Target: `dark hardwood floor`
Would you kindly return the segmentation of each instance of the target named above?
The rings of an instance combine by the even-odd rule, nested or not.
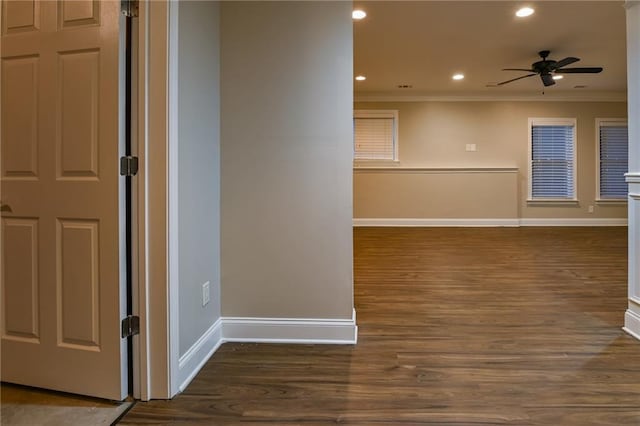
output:
[[[322,425],[339,423],[365,425],[640,425],[640,342],[621,331],[627,300],[627,228],[359,228],[354,231],[355,301],[360,337],[357,346],[249,344],[224,344],[184,392],[171,401],[139,402],[120,423],[124,425],[145,424],[191,424],[230,425],[265,423],[277,425]]]

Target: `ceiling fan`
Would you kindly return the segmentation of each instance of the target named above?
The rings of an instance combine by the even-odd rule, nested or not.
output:
[[[550,52],[549,50],[544,50],[537,53],[543,59],[533,63],[530,69],[514,68],[503,69],[503,71],[522,71],[529,72],[529,74],[494,84],[499,86],[532,76],[539,75],[545,87],[556,84],[553,78],[553,74],[573,73],[599,73],[604,69],[600,67],[564,68],[564,67],[581,60],[575,57],[568,57],[558,61],[547,59]]]

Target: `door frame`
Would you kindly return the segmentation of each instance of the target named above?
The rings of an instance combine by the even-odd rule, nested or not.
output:
[[[168,42],[168,97],[170,101],[168,108],[168,186],[167,190],[169,218],[168,223],[168,248],[167,252],[169,272],[167,284],[169,297],[168,305],[169,335],[168,347],[169,351],[169,393],[171,397],[180,392],[179,383],[180,368],[179,363],[180,356],[179,339],[179,275],[179,207],[178,190],[179,186],[178,137],[178,105],[179,91],[178,87],[179,75],[179,1],[169,1],[168,6],[169,33]]]
[[[170,386],[169,292],[168,187],[169,131],[168,127],[169,35],[169,0],[147,0],[139,3],[139,15],[134,25],[135,43],[137,50],[137,69],[135,93],[135,120],[137,153],[140,169],[133,185],[133,214],[136,222],[133,230],[134,274],[137,284],[133,297],[134,315],[140,316],[140,334],[133,338],[133,364],[134,398],[146,401],[152,399],[165,399],[173,396]]]

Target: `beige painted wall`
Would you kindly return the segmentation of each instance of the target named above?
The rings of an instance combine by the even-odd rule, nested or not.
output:
[[[390,173],[383,170],[355,170],[354,178],[354,218],[448,218],[452,219],[473,218],[518,219],[518,176],[516,170],[403,170]]]
[[[400,167],[454,168],[458,167],[487,168],[514,167],[519,169],[518,178],[517,213],[520,218],[625,218],[627,213],[626,205],[600,205],[595,203],[596,187],[596,149],[595,118],[626,118],[626,102],[547,102],[489,101],[435,102],[356,102],[353,109],[399,109],[399,151]],[[533,206],[527,204],[527,179],[528,117],[577,117],[577,182],[578,206]],[[396,176],[399,172],[369,174],[356,171],[354,185],[354,217],[374,217],[378,214],[393,214],[397,217],[411,217],[420,212],[410,203],[405,210],[390,210],[386,204],[391,203],[398,192],[407,191],[416,192],[415,186],[420,184],[420,178],[416,177],[410,182],[413,187],[404,186],[406,182]],[[453,217],[478,218],[494,218],[497,213],[514,210],[512,205],[490,205],[494,203],[510,203],[509,199],[495,193],[503,190],[501,185],[480,187],[475,175],[467,175],[469,185],[461,185],[459,176],[452,180],[438,180],[439,190],[450,189],[450,200],[442,201],[454,205],[464,204],[464,212],[457,211]],[[480,202],[464,203],[464,199],[476,194],[480,189],[485,195]],[[477,144],[477,152],[465,152],[465,144]],[[424,214],[430,215],[446,214],[442,209],[431,209]],[[384,195],[369,194],[383,187]],[[587,213],[590,205],[596,206],[594,213]],[[425,192],[434,191],[425,187]],[[423,216],[429,218],[442,216]]]
[[[352,272],[352,39],[351,2],[222,2],[221,100],[221,242],[222,316],[229,317],[325,318],[351,319],[353,307]]]

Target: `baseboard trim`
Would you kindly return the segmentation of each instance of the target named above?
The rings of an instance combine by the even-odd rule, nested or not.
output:
[[[626,218],[524,218],[520,219],[520,226],[587,226],[591,227],[596,226],[627,226],[628,222]]]
[[[504,219],[449,219],[435,218],[431,219],[427,218],[355,218],[353,221],[353,227],[512,227],[519,226],[519,220],[506,218]]]
[[[431,219],[421,218],[355,218],[353,221],[353,227],[509,227],[532,226],[627,226],[627,218],[545,218],[497,219],[470,218],[468,219],[441,219],[435,218]]]
[[[630,335],[639,340],[640,340],[640,315],[628,309],[625,313],[625,324],[623,330]]]
[[[223,343],[230,342],[273,343],[318,344],[357,344],[357,328],[355,309],[351,319],[272,318],[234,317],[221,317],[178,359],[178,371],[179,393],[184,390]]]
[[[357,329],[354,309],[351,319],[323,319],[301,318],[264,318],[242,317],[223,317],[223,342],[253,342],[276,343],[327,344],[357,344]]]
[[[181,393],[185,389],[205,364],[223,343],[222,335],[223,327],[223,319],[219,318],[179,359],[178,365],[179,375],[178,380],[180,384],[178,388]]]

